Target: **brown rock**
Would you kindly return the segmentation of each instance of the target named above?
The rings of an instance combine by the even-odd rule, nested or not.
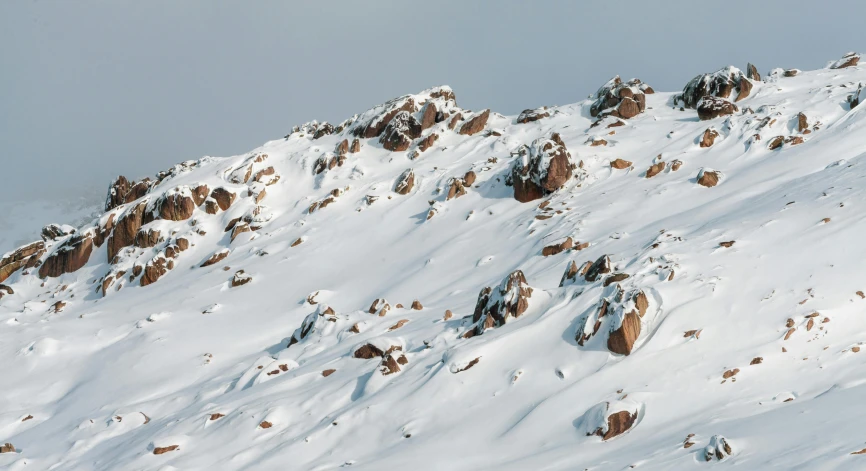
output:
[[[423,310],[423,306],[420,301],[416,299],[417,300],[413,300],[411,307],[412,310]]]
[[[355,153],[359,152],[361,147],[359,139],[355,138],[357,139],[354,139],[349,149],[349,153]]]
[[[732,247],[735,243],[735,241],[728,241],[724,242],[720,242],[719,244],[721,247],[728,248]]]
[[[134,182],[130,182],[123,176],[118,176],[116,180],[109,186],[108,194],[106,200],[104,211],[109,211],[125,203],[126,195],[128,194],[131,187]]]
[[[797,69],[788,69],[783,72],[783,76],[786,77],[793,77],[798,75],[800,71]]]
[[[542,251],[542,255],[546,257],[551,255],[555,255],[572,248],[573,244],[573,240],[571,237],[567,237],[564,241],[559,243],[544,247]]]
[[[837,61],[830,65],[830,69],[839,69],[843,68],[852,67],[858,65],[860,59],[860,55],[853,52],[849,52],[841,59]]]
[[[199,267],[205,267],[213,265],[220,262],[228,256],[230,252],[226,248],[220,251],[213,254],[204,262]]]
[[[797,126],[798,132],[802,132],[806,130],[808,130],[808,124],[806,115],[804,113],[800,112],[797,116]]]
[[[726,371],[723,374],[723,379],[728,379],[734,376],[739,373],[740,370],[738,368],[734,368]]]
[[[206,184],[201,184],[196,186],[191,190],[192,194],[192,198],[194,202],[195,206],[201,206],[208,197],[209,189]]]
[[[700,117],[700,101],[718,99],[728,103],[725,99],[729,98],[734,90],[738,90],[736,101],[742,100],[748,96],[752,88],[752,84],[742,72],[735,68],[730,66],[712,73],[699,75],[692,79],[684,88],[677,100],[682,100],[686,108],[698,108]],[[713,119],[701,117],[701,119]]]
[[[145,219],[145,214],[146,202],[142,202],[134,207],[128,208],[119,219],[115,225],[113,231],[108,239],[107,250],[108,260],[112,260],[122,248],[130,245],[134,242],[136,235],[143,224]]]
[[[755,365],[760,364],[763,362],[763,358],[761,357],[756,357],[751,360],[750,365]]]
[[[463,118],[462,113],[458,113],[452,117],[448,125],[448,129],[450,130],[454,130],[459,122],[463,120]]]
[[[241,234],[247,232],[252,232],[249,224],[243,221],[241,221],[234,225],[232,230],[231,239],[231,243]]]
[[[623,281],[631,276],[625,273],[616,273],[604,279],[603,285],[605,287],[617,282]]]
[[[83,267],[87,262],[92,252],[93,244],[92,237],[88,234],[79,234],[70,238],[65,242],[46,259],[39,269],[39,278],[54,277],[58,277],[66,273],[72,273]]]
[[[608,424],[608,431],[602,434],[599,430],[598,434],[602,437],[603,442],[624,433],[633,427],[637,418],[637,413],[631,413],[628,411],[619,411],[608,416],[607,420]]]
[[[770,150],[774,150],[780,148],[783,144],[785,139],[784,136],[776,136],[769,142],[768,147]]]
[[[697,183],[705,187],[712,187],[716,186],[719,182],[721,176],[719,172],[710,170],[706,170],[702,169],[699,173],[697,177]]]
[[[380,136],[384,131],[386,127],[398,113],[404,111],[410,113],[415,112],[415,104],[413,99],[408,97],[401,97],[385,104],[383,112],[373,117],[366,123],[355,128],[353,132],[355,136],[365,138],[372,138]]]
[[[606,274],[611,272],[611,263],[610,258],[606,255],[601,255],[595,262],[588,266],[584,275],[584,279],[589,282],[595,282],[601,274]]]
[[[747,70],[746,74],[748,78],[754,81],[761,81],[761,78],[759,73],[757,69],[753,64],[749,63],[747,65]]]
[[[477,357],[469,362],[465,367],[459,368],[454,372],[457,373],[465,371],[471,368],[477,364],[479,363],[481,357]]]
[[[571,157],[558,133],[554,133],[548,138],[541,138],[534,140],[531,146],[521,148],[521,159],[517,160],[512,168],[511,177],[514,190],[514,196],[517,201],[526,202],[541,198],[545,195],[554,192],[563,187],[572,176],[573,165],[571,161]],[[546,162],[548,167],[543,168]]]
[[[171,446],[161,447],[155,447],[153,451],[154,456],[155,455],[160,455],[168,452],[173,451],[179,448],[179,445],[169,445]]]
[[[528,307],[533,290],[527,283],[524,274],[519,270],[515,270],[496,287],[484,287],[479,294],[473,316],[474,327],[470,330],[471,336],[480,335],[488,328],[495,328],[505,324],[509,318],[518,318],[525,312]]]
[[[446,310],[444,316],[443,315],[443,320],[447,321],[447,320],[451,319],[453,315],[452,311],[448,310]]]
[[[618,169],[626,169],[632,166],[632,162],[618,158],[613,161],[610,162],[610,166],[613,168]]]
[[[1,446],[0,447],[0,453],[15,453],[16,451],[15,446],[14,448],[13,444],[7,442]]]
[[[407,319],[401,319],[396,323],[389,328],[388,331],[392,331],[400,328],[404,325],[410,321]]]
[[[58,313],[62,312],[66,305],[66,303],[62,301],[57,301],[50,307],[49,312]]]
[[[364,359],[371,359],[377,357],[382,357],[385,353],[377,347],[369,343],[362,346],[356,350],[353,354],[353,358]]]
[[[262,421],[259,425],[260,428],[265,429],[271,428],[273,425],[271,422],[267,421]]]
[[[218,419],[224,417],[225,415],[221,413],[214,413],[210,415],[209,420],[213,421]]]
[[[388,353],[382,358],[380,365],[380,372],[384,375],[390,375],[401,371],[400,365],[404,365],[408,363],[408,359],[402,354]]]
[[[43,241],[37,241],[24,246],[20,247],[7,256],[0,259],[0,282],[3,282],[18,270],[27,267],[31,267],[35,266],[39,259],[45,252],[45,245]]]
[[[651,87],[643,83],[637,78],[623,83],[619,76],[615,76],[599,89],[594,96],[596,100],[590,107],[590,113],[593,118],[603,114],[626,119],[632,118],[643,112],[646,108],[646,99],[645,95],[654,93]]]
[[[380,140],[384,148],[391,151],[406,151],[413,140],[421,136],[422,129],[421,125],[412,115],[405,111],[401,111],[391,120],[385,128]]]
[[[700,147],[703,148],[711,147],[714,143],[715,139],[719,136],[719,133],[715,130],[711,128],[707,128],[703,134],[700,143]]]
[[[191,217],[196,205],[192,197],[185,196],[181,192],[177,191],[165,196],[159,200],[158,207],[158,212],[161,219],[176,221],[186,220]]]
[[[664,170],[666,166],[665,162],[662,161],[657,163],[650,166],[646,172],[645,178],[650,178],[660,173]]]
[[[338,143],[335,148],[335,154],[340,155],[344,155],[348,153],[349,151],[349,143],[347,139],[344,139]]]
[[[673,160],[671,164],[671,170],[673,171],[677,171],[682,166],[683,162],[679,160]]]
[[[133,245],[137,247],[146,248],[153,247],[160,243],[161,235],[160,231],[151,228],[147,230],[141,229],[137,232],[134,240]]]
[[[229,191],[224,188],[220,187],[213,190],[210,196],[216,201],[218,205],[221,210],[226,211],[232,204],[236,198],[236,194]]]
[[[629,355],[634,347],[634,344],[641,332],[640,318],[636,311],[632,311],[623,315],[622,323],[620,327],[610,332],[607,343],[607,349],[613,353],[625,355]]]
[[[488,109],[480,113],[475,115],[461,126],[458,134],[465,135],[473,135],[483,130],[487,123],[491,111]]]
[[[536,121],[550,116],[550,112],[546,111],[546,107],[541,108],[533,109],[527,109],[522,111],[518,117],[516,122],[519,124],[524,124]]]
[[[323,377],[327,377],[336,372],[336,369],[327,369],[321,372]]]
[[[413,169],[408,169],[399,176],[396,184],[394,190],[397,194],[404,195],[410,193],[414,186],[415,178]]]
[[[246,274],[245,274],[244,270],[238,270],[234,275],[231,281],[231,287],[238,287],[246,284],[252,281],[252,277]]]
[[[725,99],[710,96],[706,96],[698,102],[696,107],[698,114],[699,120],[709,120],[724,116],[730,115],[739,110],[737,106]]]
[[[446,197],[446,201],[455,198],[457,198],[466,194],[466,191],[462,179],[452,178],[450,182],[449,190]]]
[[[418,149],[422,152],[426,151],[428,149],[438,140],[439,136],[435,133],[432,133],[420,141],[418,145]]]
[[[291,245],[291,247],[295,247],[299,245],[304,242],[302,238],[297,238]]]
[[[146,264],[143,271],[143,275],[140,280],[140,286],[146,286],[154,283],[169,270],[165,258],[161,256],[157,256]]]
[[[422,131],[427,129],[431,127],[436,123],[437,109],[435,104],[429,101],[425,106],[422,115],[421,123],[421,127]]]

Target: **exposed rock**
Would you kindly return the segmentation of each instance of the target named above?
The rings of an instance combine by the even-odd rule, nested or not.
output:
[[[847,100],[851,109],[852,109],[859,105],[866,97],[866,91],[861,83],[857,91],[848,97]]]
[[[236,287],[244,285],[252,281],[252,277],[244,272],[244,270],[238,270],[232,278],[231,283],[231,287]]]
[[[213,254],[204,262],[199,267],[205,267],[213,265],[220,262],[228,256],[230,252],[228,249],[223,249]]]
[[[155,447],[153,451],[154,456],[155,455],[160,455],[168,452],[173,451],[179,448],[179,445],[169,445],[171,446],[161,447]]]
[[[546,257],[551,255],[555,255],[572,248],[573,244],[573,240],[571,237],[567,237],[565,240],[557,244],[550,245],[544,247],[542,251],[542,255]]]
[[[646,172],[645,178],[650,178],[662,172],[666,168],[666,163],[662,161],[657,163],[650,166]]]
[[[433,126],[437,122],[436,119],[438,112],[436,105],[432,102],[428,102],[423,109],[421,120],[421,131],[425,130]]]
[[[625,273],[616,273],[604,279],[603,286],[608,286],[611,284],[626,280],[631,276]]]
[[[636,424],[638,416],[640,405],[629,400],[619,400],[621,401],[603,402],[598,404],[589,409],[578,421],[578,426],[586,436],[596,435],[606,441],[623,434],[632,429]]]
[[[465,135],[473,135],[483,130],[487,123],[491,111],[488,109],[475,115],[461,126],[458,134]]]
[[[783,71],[783,76],[786,77],[792,77],[796,76],[800,73],[800,69],[788,69]]]
[[[570,261],[566,268],[565,272],[564,272],[559,285],[561,288],[567,284],[576,282],[579,271],[577,264],[573,261]]]
[[[738,90],[735,101],[740,101],[748,96],[752,88],[752,84],[740,70],[732,66],[728,66],[713,73],[699,75],[692,79],[684,88],[682,93],[676,100],[682,100],[686,108],[697,108],[701,117],[699,104],[708,97],[712,98],[725,99],[729,98],[734,90]],[[702,120],[711,118],[700,117]],[[722,101],[727,103],[727,99]]]
[[[611,272],[612,266],[610,259],[607,255],[603,255],[590,265],[584,274],[584,279],[588,282],[595,282],[601,274],[606,274]]]
[[[727,100],[710,96],[706,96],[698,102],[696,107],[698,114],[699,120],[710,120],[718,117],[730,115],[739,110],[737,106]]]
[[[92,237],[88,234],[80,234],[70,238],[65,242],[46,259],[39,269],[39,274],[40,278],[51,277],[60,277],[62,274],[75,272],[86,264],[92,252],[93,244]]]
[[[422,152],[426,151],[428,149],[438,140],[439,136],[435,133],[432,133],[420,141],[418,145],[418,149]]]
[[[43,241],[37,241],[21,247],[3,257],[0,261],[0,283],[9,278],[13,273],[23,268],[29,268],[34,267],[45,252],[45,245]]]
[[[107,212],[125,203],[126,196],[132,185],[127,179],[127,178],[121,175],[110,185],[106,199],[104,210]]]
[[[633,118],[646,110],[646,94],[653,94],[653,89],[636,78],[623,83],[619,76],[615,76],[599,89],[595,95],[596,101],[590,106],[590,113],[593,118],[602,114],[627,119]]]
[[[850,67],[857,66],[861,57],[859,53],[853,52],[849,52],[840,59],[831,63],[828,67],[831,69],[840,69]]]
[[[479,363],[481,357],[477,357],[466,364],[465,366],[457,368],[454,372],[455,374],[461,372],[465,371],[471,368],[477,364]]]
[[[234,201],[236,197],[235,193],[229,191],[222,187],[218,187],[213,190],[210,195],[217,203],[217,204],[222,211],[226,211],[230,207]]]
[[[720,135],[715,129],[711,128],[707,128],[703,134],[700,143],[700,147],[703,148],[711,147],[714,143],[715,139]]]
[[[43,241],[53,241],[71,234],[75,233],[75,228],[71,226],[67,225],[50,224],[45,226],[44,226],[41,232],[41,237]]]
[[[191,196],[195,205],[197,207],[202,205],[207,198],[209,193],[209,187],[205,184],[201,184],[194,186],[191,190]]]
[[[7,442],[1,446],[0,447],[0,453],[16,453],[16,450],[12,443]]]
[[[327,122],[323,122],[318,126],[313,135],[313,139],[318,139],[327,135],[333,134],[335,131],[335,127]]]
[[[463,175],[463,180],[464,186],[469,187],[473,185],[476,180],[476,173],[473,171],[468,171]]]
[[[140,286],[146,286],[154,283],[169,270],[165,257],[161,254],[159,254],[145,264],[142,276],[140,280]]]
[[[406,169],[398,178],[394,188],[395,192],[401,195],[405,195],[411,192],[414,186],[415,178],[413,169]]]
[[[704,457],[705,461],[712,461],[713,459],[721,461],[733,454],[733,450],[726,438],[720,435],[713,435],[710,440],[709,444],[704,451]]]
[[[756,357],[751,360],[750,365],[753,365],[762,364],[763,360],[763,358],[761,357]]]
[[[809,127],[806,115],[804,113],[800,112],[797,116],[797,128],[798,132],[802,132],[808,130]]]
[[[641,325],[639,316],[634,310],[623,314],[619,327],[615,328],[610,332],[607,343],[608,350],[614,353],[624,355],[630,355],[635,343],[641,332]]]
[[[523,203],[539,199],[563,187],[567,181],[571,178],[574,165],[571,161],[571,157],[558,133],[554,133],[548,138],[535,139],[529,147],[524,146],[519,150],[520,156],[512,168],[511,174],[515,199]]]
[[[353,130],[353,134],[358,137],[367,138],[373,138],[381,135],[390,121],[399,113],[404,111],[408,113],[416,112],[414,99],[409,96],[403,96],[392,100],[365,113],[369,118],[363,122],[358,124]]]
[[[761,81],[761,77],[755,65],[748,63],[747,66],[747,70],[746,75],[750,80],[757,81]]]
[[[250,226],[247,222],[243,221],[239,221],[232,229],[231,238],[232,243],[240,234],[247,232],[251,232]]]
[[[614,168],[615,169],[626,169],[632,166],[632,162],[618,158],[610,162],[610,167]]]
[[[505,324],[509,318],[518,318],[527,310],[533,290],[527,283],[524,275],[521,270],[516,270],[504,279],[498,287],[484,287],[479,294],[473,316],[474,327],[463,336],[470,337],[483,334],[486,329],[499,327]]]
[[[442,319],[446,321],[451,319],[453,315],[452,311],[448,310],[446,310]]]
[[[385,316],[391,308],[390,304],[383,298],[375,299],[368,310],[369,314],[377,314],[381,317]]]
[[[671,164],[671,169],[672,171],[676,171],[680,169],[683,163],[681,160],[673,160]]]
[[[372,344],[369,343],[362,346],[356,350],[353,354],[353,358],[364,359],[371,359],[377,357],[382,357],[385,353],[379,348]]]
[[[416,299],[417,300],[413,300],[411,307],[412,310],[423,310],[423,306],[420,301]]]
[[[62,301],[58,301],[54,303],[53,303],[49,309],[49,312],[55,313],[59,313],[62,312],[66,305],[66,302]]]
[[[465,186],[462,180],[458,178],[451,178],[449,189],[446,197],[446,201],[455,198],[457,198],[466,194]]]
[[[401,111],[393,118],[385,128],[380,140],[384,148],[391,151],[403,151],[407,150],[412,141],[421,136],[422,128],[421,124],[409,113],[405,111]]]
[[[361,147],[360,140],[356,138],[352,141],[352,143],[349,149],[349,153],[355,153],[360,152]]]
[[[338,143],[335,148],[334,152],[338,155],[344,155],[348,153],[349,151],[349,144],[348,139],[344,139]]]
[[[450,130],[454,130],[459,122],[463,120],[463,118],[462,113],[456,113],[451,119],[448,125],[448,129]]]
[[[541,119],[549,117],[550,113],[547,111],[547,107],[542,107],[540,108],[523,110],[518,117],[516,122],[519,124],[524,124],[540,120]]]
[[[727,241],[723,242],[718,243],[721,247],[728,248],[732,247],[735,243],[735,241]]]
[[[121,215],[114,227],[113,231],[108,239],[107,250],[108,259],[112,260],[122,248],[133,244],[138,231],[145,222],[145,212],[147,203],[143,201],[133,207],[127,208],[125,212]]]
[[[713,187],[717,185],[720,181],[722,176],[721,172],[717,171],[708,168],[706,169],[701,169],[697,176],[697,183],[705,187]]]
[[[768,149],[773,150],[780,148],[783,144],[785,140],[785,136],[775,136],[768,144]]]

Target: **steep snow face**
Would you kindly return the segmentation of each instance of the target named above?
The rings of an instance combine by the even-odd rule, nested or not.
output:
[[[866,68],[852,66],[769,74],[764,81],[735,77],[752,87],[731,115],[700,122],[696,111],[676,104],[682,92],[645,93],[645,111],[627,119],[590,116],[594,99],[533,113],[533,119],[461,110],[447,86],[399,98],[337,125],[312,122],[245,155],[185,162],[139,186],[119,183],[104,213],[70,234],[60,226],[48,239],[2,257],[0,289],[0,466],[12,469],[418,469],[675,469],[736,464],[744,469],[856,469],[864,467],[862,421],[866,288],[863,203],[866,199],[866,108],[848,100],[866,81]],[[555,132],[574,167],[562,184],[546,189],[537,201],[519,203],[509,182],[523,147],[547,142]],[[399,113],[413,132],[396,132],[402,151],[388,151],[380,140],[387,126]],[[86,256],[72,240],[90,243]],[[458,197],[448,198],[455,181],[460,181]]]

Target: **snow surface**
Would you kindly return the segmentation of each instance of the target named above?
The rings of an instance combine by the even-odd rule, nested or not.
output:
[[[238,198],[229,210],[211,216],[196,208],[192,221],[156,221],[150,226],[190,237],[191,246],[155,284],[118,283],[102,298],[99,281],[110,269],[104,244],[80,271],[45,280],[18,272],[5,282],[16,292],[0,299],[0,443],[12,442],[18,452],[0,454],[0,468],[13,470],[330,469],[433,469],[656,470],[716,468],[761,469],[866,469],[865,436],[866,351],[855,352],[866,340],[866,275],[864,271],[866,219],[866,106],[849,109],[846,99],[866,77],[864,67],[800,72],[796,77],[771,76],[756,85],[736,115],[700,123],[695,112],[672,106],[675,93],[647,94],[647,111],[616,128],[590,127],[589,100],[550,109],[551,117],[524,125],[492,112],[487,127],[503,134],[463,136],[447,129],[447,120],[424,132],[440,133],[435,145],[414,159],[384,150],[376,139],[363,139],[360,153],[348,154],[345,164],[314,176],[313,163],[350,133],[315,139],[301,130],[238,157],[206,159],[160,184],[159,191],[200,182],[237,191]],[[574,338],[605,292],[600,282],[557,286],[568,263],[592,261],[609,254],[615,271],[632,275],[623,284],[647,292],[653,314],[643,317],[641,336],[629,357],[608,353],[601,333],[580,347]],[[550,197],[548,209],[516,202],[505,182],[519,147],[557,131],[584,172]],[[480,289],[497,284],[519,268],[533,290],[526,313],[502,326],[464,340]],[[606,441],[583,431],[599,404],[625,402],[641,415],[631,431]],[[282,178],[270,187],[258,213],[245,184],[230,183],[230,175],[260,153]],[[382,349],[398,345],[408,361],[390,376],[380,372],[380,359],[356,359],[353,352],[368,343]],[[797,113],[806,113],[811,131],[803,144],[767,149],[771,137],[797,135]],[[445,202],[448,180],[472,169],[479,177],[465,196]],[[542,258],[541,248],[569,236],[591,246]],[[262,228],[232,238],[224,226],[246,213]],[[722,461],[705,462],[703,455],[723,436],[734,452]],[[710,189],[695,183],[700,169],[719,169],[726,178]],[[411,167],[416,181],[409,195],[394,194],[394,181]],[[311,328],[299,343],[286,347],[309,314],[322,312],[330,306],[336,315],[307,319]],[[345,190],[331,204],[310,214],[308,207],[335,189]],[[710,125],[721,133],[711,148],[699,148],[700,137]],[[385,298],[392,307],[383,318],[367,311],[376,298]],[[669,165],[649,180],[643,174],[658,156]],[[214,252],[232,249],[223,262],[199,268]],[[233,289],[229,283],[239,269],[253,280]],[[163,251],[156,247],[133,253],[142,262]],[[609,144],[589,148],[587,137],[602,134]],[[618,157],[635,163],[619,171],[608,164]],[[68,304],[59,314],[48,310],[59,299]],[[157,456],[155,447],[179,447]],[[437,213],[427,221],[431,200]],[[674,158],[684,163],[672,172]]]

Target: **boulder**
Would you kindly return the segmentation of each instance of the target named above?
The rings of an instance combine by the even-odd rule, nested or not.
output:
[[[699,172],[697,176],[697,183],[702,186],[710,188],[716,186],[720,181],[722,177],[721,172],[712,169],[706,168],[702,168]]]
[[[537,121],[541,119],[549,117],[550,113],[547,111],[547,107],[542,107],[540,108],[523,110],[519,115],[516,122],[519,124],[524,124]]]
[[[438,112],[436,105],[432,102],[428,102],[423,109],[421,120],[421,131],[425,130],[433,126],[437,122],[436,119]]]
[[[866,97],[866,93],[862,84],[860,84],[857,91],[848,97],[847,100],[851,109],[852,109],[859,105]]]
[[[413,140],[421,136],[422,129],[421,124],[408,112],[402,111],[397,114],[394,117],[385,128],[381,136],[380,141],[385,149],[397,152],[407,150]]]
[[[559,287],[563,287],[568,284],[572,284],[576,282],[578,277],[579,269],[575,261],[570,261],[566,267],[560,282]]]
[[[430,148],[439,138],[438,134],[432,133],[423,139],[418,143],[418,147],[419,151],[423,152]]]
[[[628,119],[632,118],[645,111],[646,107],[646,99],[645,95],[654,93],[651,87],[643,83],[638,79],[632,79],[626,82],[622,81],[619,76],[615,76],[599,89],[595,95],[595,101],[590,107],[590,113],[593,118],[602,115]]]
[[[629,355],[633,349],[635,343],[641,332],[641,322],[637,311],[633,310],[628,312],[623,312],[621,316],[616,316],[619,325],[614,325],[608,337],[607,346],[608,350],[614,353],[624,355]]]
[[[338,155],[344,155],[348,153],[349,151],[349,144],[348,139],[344,139],[338,143],[335,148],[334,153]]]
[[[473,135],[483,130],[487,123],[491,111],[487,109],[477,114],[476,114],[462,125],[459,131],[459,135]]]
[[[143,274],[140,280],[140,286],[146,286],[154,283],[170,269],[164,255],[160,253],[148,262],[144,267]]]
[[[119,206],[126,203],[126,196],[134,183],[129,182],[126,177],[120,175],[115,181],[110,184],[104,207],[106,212]]]
[[[591,264],[583,274],[584,278],[587,282],[594,282],[598,279],[600,275],[610,273],[612,270],[612,263],[608,255],[601,255],[596,261]]]
[[[224,259],[229,255],[230,251],[229,249],[223,249],[213,254],[205,261],[199,267],[205,267],[213,265],[218,263]]]
[[[319,124],[315,131],[313,135],[313,139],[318,139],[327,135],[335,133],[335,127],[331,124],[327,122],[322,122],[324,123]]]
[[[752,88],[752,84],[740,70],[732,66],[729,66],[712,73],[699,75],[692,79],[684,88],[682,94],[677,97],[676,101],[682,101],[686,108],[698,108],[699,103],[708,96],[727,100],[736,89],[737,93],[735,101],[740,101],[748,96]]]
[[[705,96],[700,100],[696,106],[698,116],[700,120],[710,120],[718,117],[730,115],[739,110],[738,107],[729,101],[724,99],[711,96]]]
[[[21,247],[5,255],[0,261],[0,282],[4,281],[8,278],[15,272],[23,268],[31,268],[37,265],[40,259],[45,252],[45,245],[43,241],[37,241]]]
[[[586,411],[576,424],[579,429],[587,436],[598,436],[604,441],[612,439],[629,431],[636,425],[641,406],[637,403],[630,400],[618,400],[599,403]]]
[[[573,244],[573,240],[571,237],[567,237],[565,240],[557,244],[550,245],[543,248],[542,253],[545,257],[558,254],[564,251],[572,248]]]
[[[511,318],[515,319],[523,315],[529,306],[529,300],[532,296],[533,288],[529,286],[522,271],[516,270],[510,274],[496,287],[484,287],[479,294],[473,316],[474,327],[463,336],[468,338],[477,335],[481,335],[486,329],[499,327],[503,325]]]
[[[75,228],[71,226],[67,225],[50,224],[43,227],[41,233],[41,237],[44,242],[53,241],[71,234],[75,233]]]
[[[713,435],[708,445],[704,450],[703,457],[705,461],[711,461],[716,460],[721,461],[732,455],[733,455],[733,450],[725,437],[720,435]]]
[[[226,211],[230,207],[234,201],[236,197],[235,193],[229,191],[222,187],[218,187],[213,190],[210,195],[216,202],[218,206],[222,211]]]
[[[0,446],[0,453],[16,453],[16,450],[12,443],[6,443]]]
[[[355,138],[352,142],[352,143],[349,149],[349,153],[355,153],[360,152],[361,145],[359,139]]]
[[[58,277],[66,273],[72,273],[83,267],[88,261],[93,249],[93,243],[91,235],[77,235],[72,237],[65,242],[46,259],[39,269],[39,274],[40,278],[53,277]]]
[[[414,186],[415,178],[413,169],[407,169],[399,176],[395,185],[394,190],[397,194],[404,195],[410,193]]]
[[[379,137],[393,118],[400,112],[414,113],[416,111],[415,102],[413,98],[407,95],[389,101],[366,112],[359,121],[353,128],[353,133],[356,137],[367,138],[372,138]]]
[[[161,240],[161,231],[150,228],[146,230],[140,229],[136,234],[133,243],[134,246],[144,248],[155,247]]]
[[[645,178],[650,178],[662,172],[666,167],[666,163],[662,161],[654,164],[649,167],[645,174]]]
[[[457,198],[466,194],[464,183],[461,179],[457,178],[451,178],[450,180],[449,189],[446,197],[446,201],[455,198]]]
[[[711,128],[707,128],[703,134],[699,144],[701,148],[706,148],[711,147],[714,143],[715,139],[720,135],[715,129]]]
[[[382,375],[388,375],[400,372],[401,370],[400,366],[408,364],[408,359],[402,352],[394,351],[395,352],[386,353],[382,358],[380,365],[379,370]]]
[[[798,132],[803,132],[809,129],[808,121],[806,115],[802,112],[800,112],[797,116],[797,128]]]
[[[616,169],[626,169],[632,166],[632,162],[618,158],[613,161],[610,162],[610,167]]]
[[[515,199],[523,203],[539,199],[562,188],[571,177],[574,166],[571,160],[571,156],[560,137],[558,133],[552,133],[549,138],[541,138],[534,140],[530,146],[522,146],[519,152],[519,157],[512,168],[511,175]]]
[[[385,298],[377,298],[373,302],[368,310],[368,313],[373,314],[377,314],[381,317],[385,316],[389,310],[392,308]]]

